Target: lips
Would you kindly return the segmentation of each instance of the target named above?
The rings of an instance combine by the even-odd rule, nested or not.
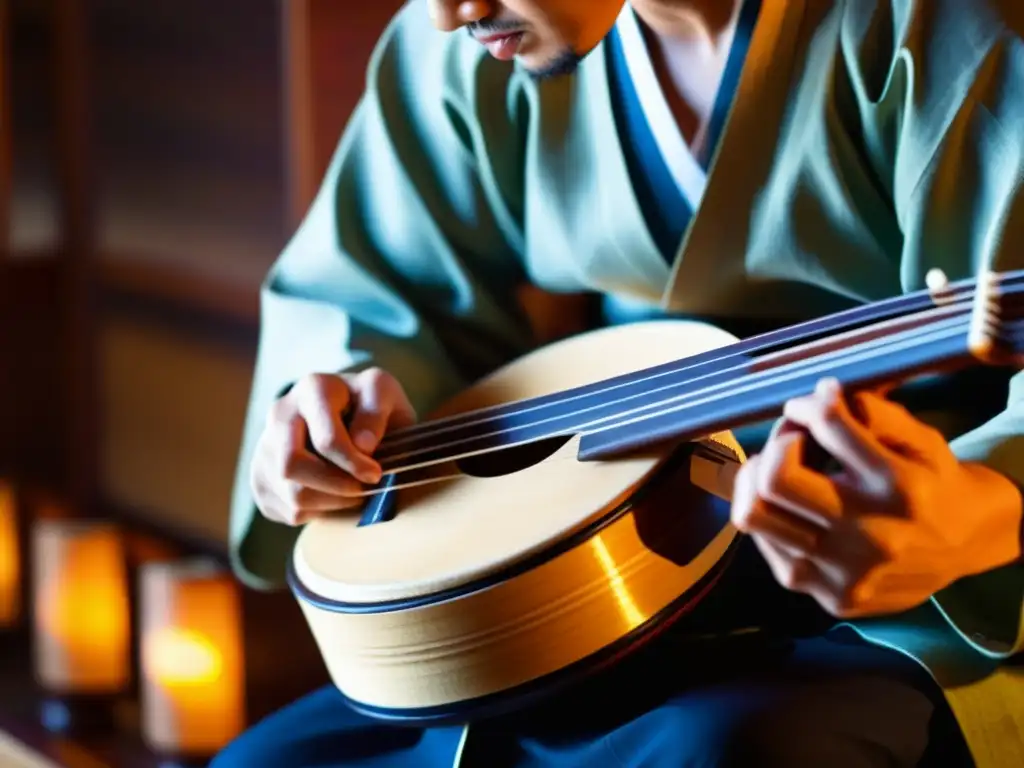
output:
[[[492,56],[497,59],[504,61],[512,60],[519,50],[523,36],[522,31],[513,33],[500,35],[493,35],[483,38],[478,38],[479,42],[484,45]]]

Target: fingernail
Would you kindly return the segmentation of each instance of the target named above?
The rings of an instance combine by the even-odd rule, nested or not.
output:
[[[365,453],[369,453],[375,449],[377,444],[377,439],[375,434],[368,430],[363,430],[354,435],[354,443],[357,448]]]
[[[365,483],[371,485],[375,485],[379,483],[382,476],[382,472],[378,466],[374,468],[369,468],[362,471],[361,476],[361,480]]]

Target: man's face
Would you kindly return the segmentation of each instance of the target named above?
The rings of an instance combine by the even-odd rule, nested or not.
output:
[[[448,32],[463,28],[497,58],[507,60],[515,58],[536,77],[546,77],[571,72],[582,58],[598,45],[612,28],[625,0],[428,0],[431,17],[438,28]]]

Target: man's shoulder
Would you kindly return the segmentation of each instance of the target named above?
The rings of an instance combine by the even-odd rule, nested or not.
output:
[[[913,88],[918,105],[955,105],[967,99],[980,96],[971,85],[986,73],[1003,80],[1019,79],[1024,61],[1021,37],[1024,32],[1024,0],[884,0],[878,3],[844,0],[842,29],[838,43],[849,66],[863,78],[869,90],[879,91],[895,86]],[[1024,97],[1023,93],[1013,97],[1015,101]]]
[[[1024,32],[1024,2],[1020,0],[920,0],[885,0],[879,3],[868,3],[857,0],[843,0],[844,14],[848,23],[852,21],[869,37],[891,39],[893,54],[909,43],[934,47],[990,44],[1002,37],[1020,37]]]

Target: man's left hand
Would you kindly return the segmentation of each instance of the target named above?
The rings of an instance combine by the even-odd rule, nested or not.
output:
[[[880,394],[867,392],[844,396],[837,381],[823,380],[812,395],[790,401],[761,453],[750,458],[738,473],[733,494],[732,521],[742,531],[751,535],[781,585],[810,595],[834,616],[846,618],[893,613],[916,607],[956,579],[1002,566],[1020,558],[1021,496],[1013,482],[983,465],[962,462],[953,454],[944,436]],[[839,465],[836,473],[826,474],[803,463],[809,436]]]

